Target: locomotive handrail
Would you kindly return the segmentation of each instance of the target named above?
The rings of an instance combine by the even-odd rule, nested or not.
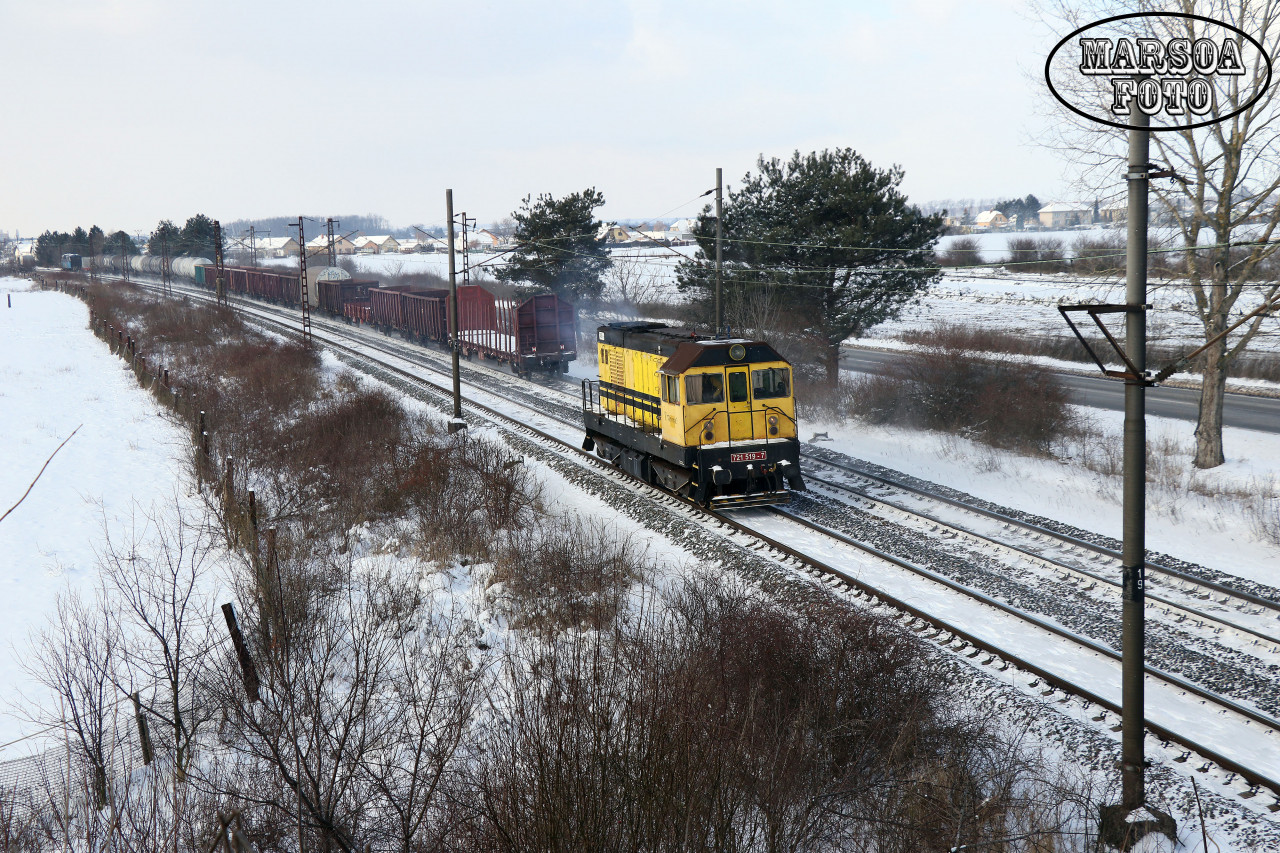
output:
[[[712,420],[719,414],[726,410],[712,410],[710,411],[690,427],[686,428],[684,435],[684,441],[687,446],[689,438],[689,433],[700,428],[705,421]]]
[[[789,420],[794,426],[798,426],[795,420],[792,416],[788,415],[786,411],[773,405],[765,404],[763,412],[775,411],[781,414]]]

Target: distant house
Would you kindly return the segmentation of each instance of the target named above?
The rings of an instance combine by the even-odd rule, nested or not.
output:
[[[1127,202],[1119,202],[1109,205],[1100,207],[1098,213],[1098,218],[1100,222],[1107,223],[1121,223],[1127,221]]]
[[[361,254],[372,254],[393,253],[399,251],[399,242],[393,237],[389,235],[372,235],[355,238],[354,242],[355,252]]]
[[[299,245],[297,239],[290,236],[284,237],[256,237],[251,248],[255,248],[259,256],[272,258],[295,257],[299,254]]]
[[[335,235],[334,240],[335,251],[337,255],[352,255],[355,251],[355,247],[351,240],[344,236]],[[307,241],[308,250],[311,255],[322,252],[327,253],[329,242],[327,234],[323,234]]]
[[[600,235],[608,242],[617,243],[629,242],[636,238],[629,227],[615,224],[602,227]]]
[[[1051,203],[1040,208],[1038,213],[1041,226],[1045,228],[1063,228],[1090,223],[1092,216],[1092,209],[1083,206],[1061,203]]]
[[[988,210],[980,213],[975,217],[974,224],[974,228],[979,229],[991,230],[1008,227],[1008,218],[1001,212],[997,210]]]

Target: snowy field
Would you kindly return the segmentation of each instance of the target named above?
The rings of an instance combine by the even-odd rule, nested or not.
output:
[[[91,598],[97,580],[96,555],[107,527],[118,537],[154,505],[171,505],[176,494],[185,501],[181,479],[187,442],[185,432],[163,417],[155,399],[140,390],[131,372],[87,329],[88,309],[83,302],[61,293],[29,290],[27,281],[0,278],[0,434],[5,444],[0,460],[0,514],[16,503],[54,449],[78,427],[79,431],[56,456],[23,503],[0,524],[0,594],[5,602],[5,618],[0,621],[0,744],[6,744],[35,728],[22,720],[20,705],[47,697],[24,669],[31,632],[44,626],[59,594],[73,592]],[[24,754],[24,742],[0,750],[0,761]]]
[[[1083,277],[1064,273],[1045,275],[1006,270],[996,264],[989,269],[949,271],[920,298],[918,304],[908,307],[900,319],[875,327],[867,340],[873,342],[900,337],[904,332],[946,323],[997,329],[1016,335],[1053,338],[1071,335],[1057,308],[1058,304],[1124,302],[1124,280],[1113,277]],[[617,296],[619,276],[629,276],[631,287],[645,293],[645,301],[662,300],[678,303],[686,298],[675,287],[676,268],[683,257],[693,257],[697,247],[618,246],[612,250],[616,268],[606,275],[605,297]],[[1189,291],[1154,276],[1149,281],[1149,300],[1155,308],[1148,314],[1148,337],[1152,345],[1187,346],[1203,343],[1203,335]],[[448,258],[446,253],[351,256],[359,271],[373,277],[426,272],[447,278]],[[1095,229],[1086,231],[1002,232],[966,236],[979,240],[988,261],[998,261],[1004,254],[1010,237],[1060,238],[1068,248],[1079,237],[1095,238],[1116,232]],[[1265,329],[1249,347],[1252,353],[1280,353],[1280,321],[1271,329]],[[502,255],[476,252],[470,258],[480,282],[502,264]],[[274,259],[264,262],[274,266],[296,266],[296,259]],[[1241,300],[1240,309],[1252,309],[1257,303],[1251,293]],[[960,237],[944,237],[939,244],[940,251]],[[1088,317],[1076,317],[1082,328],[1093,329]]]

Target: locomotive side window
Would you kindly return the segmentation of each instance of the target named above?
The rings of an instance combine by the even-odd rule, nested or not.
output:
[[[722,374],[693,374],[686,376],[686,399],[688,404],[703,404],[724,402],[724,380]]]
[[[679,404],[679,376],[662,376],[662,398],[664,402]]]
[[[768,368],[766,369],[752,371],[752,388],[754,399],[782,398],[790,396],[789,370],[785,368]]]
[[[737,370],[728,372],[729,384],[729,394],[730,402],[737,403],[748,402],[748,394],[747,371],[743,370]]]

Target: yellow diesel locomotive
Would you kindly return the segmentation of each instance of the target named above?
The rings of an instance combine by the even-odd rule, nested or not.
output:
[[[652,322],[617,322],[597,328],[599,379],[583,381],[583,404],[586,435],[583,446],[639,478],[712,507],[738,507],[786,503],[790,490],[803,490],[790,364],[766,342],[710,338]]]

